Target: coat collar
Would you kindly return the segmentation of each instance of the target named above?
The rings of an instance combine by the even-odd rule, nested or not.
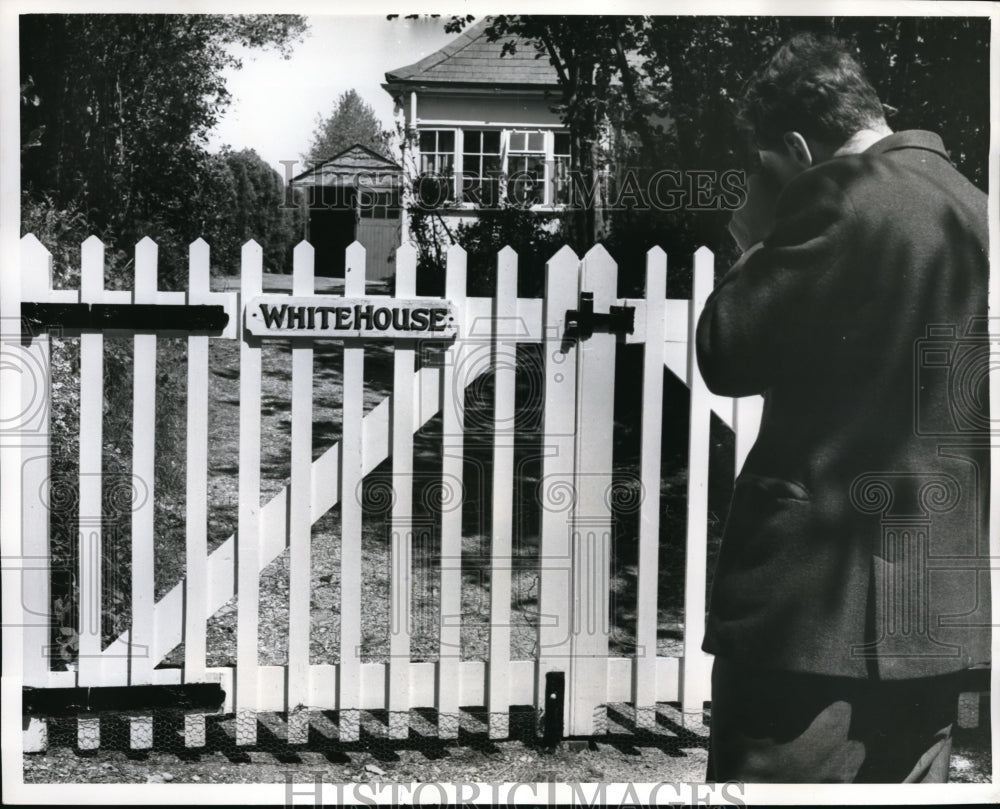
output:
[[[874,155],[896,150],[910,148],[922,149],[934,152],[949,160],[949,156],[945,149],[941,138],[936,134],[928,131],[918,130],[907,130],[893,133],[881,139],[866,149],[865,153]]]

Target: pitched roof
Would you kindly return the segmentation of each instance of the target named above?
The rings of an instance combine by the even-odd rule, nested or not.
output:
[[[508,36],[492,43],[488,39],[486,33],[490,18],[486,17],[437,51],[412,64],[386,72],[385,77],[388,84],[414,83],[429,84],[499,85],[521,85],[554,86],[558,84],[556,71],[547,58],[539,56],[535,47],[529,40],[518,40],[515,52],[501,56],[503,43],[510,40]]]
[[[355,176],[361,174],[368,175],[368,186],[393,186],[401,175],[402,169],[398,164],[362,145],[356,143],[339,153],[293,178],[290,184],[302,186],[315,185],[331,186],[336,185],[353,186]]]

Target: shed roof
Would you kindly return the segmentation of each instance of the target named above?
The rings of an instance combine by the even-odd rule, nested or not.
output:
[[[506,37],[494,42],[488,40],[486,33],[490,18],[485,17],[439,50],[412,64],[386,72],[385,76],[387,84],[412,84],[489,85],[493,86],[530,85],[549,87],[558,85],[556,70],[546,57],[539,56],[533,44],[527,40],[520,40],[514,53],[501,56],[504,41],[511,39]]]
[[[296,176],[289,183],[294,186],[355,186],[355,179],[360,175],[366,175],[365,186],[370,188],[391,187],[397,185],[403,170],[398,164],[366,147],[356,143],[334,156]]]

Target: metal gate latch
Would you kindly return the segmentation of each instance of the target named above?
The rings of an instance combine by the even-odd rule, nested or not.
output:
[[[596,331],[617,334],[632,334],[634,330],[634,307],[622,306],[610,306],[608,313],[594,313],[593,292],[580,292],[579,310],[568,310],[566,314],[566,338],[584,340],[590,337]]]

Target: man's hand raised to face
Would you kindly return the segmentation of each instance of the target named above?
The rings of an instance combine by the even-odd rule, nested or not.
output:
[[[746,252],[749,248],[763,240],[773,229],[777,197],[780,189],[775,179],[769,173],[754,173],[748,178],[747,197],[743,207],[736,211],[730,221],[728,229],[742,252]]]

